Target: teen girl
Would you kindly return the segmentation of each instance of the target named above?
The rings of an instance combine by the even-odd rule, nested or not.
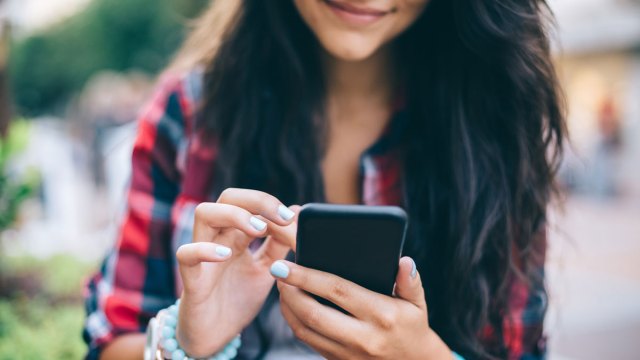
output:
[[[127,211],[118,240],[99,273],[90,281],[85,338],[90,347],[89,358],[134,359],[146,354],[170,358],[309,359],[436,359],[469,358],[536,359],[545,356],[545,342],[542,330],[547,299],[544,287],[545,221],[565,129],[547,35],[548,9],[542,0],[216,0],[200,21],[141,118],[132,161],[133,169]],[[393,298],[377,294],[333,275],[303,268],[287,260],[295,247],[296,205],[315,202],[403,206],[410,216],[410,228]],[[350,316],[319,303],[308,292],[328,299],[350,312]],[[143,333],[149,327],[149,342]]]

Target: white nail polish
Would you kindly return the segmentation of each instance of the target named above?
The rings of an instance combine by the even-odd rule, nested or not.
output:
[[[220,245],[216,247],[215,251],[217,255],[221,257],[225,257],[231,254],[231,249],[225,246],[222,246]]]
[[[271,274],[275,277],[279,278],[283,278],[283,279],[288,277],[290,270],[288,266],[284,263],[280,261],[275,261],[272,265],[270,269]]]
[[[255,229],[259,231],[263,231],[266,228],[267,224],[263,221],[254,216],[253,215],[250,219],[250,223]]]
[[[412,264],[412,269],[410,274],[411,278],[415,278],[417,274],[417,267],[415,261],[412,259],[411,258]]]
[[[291,220],[295,215],[295,213],[291,210],[283,205],[280,205],[278,208],[278,213],[281,218],[287,221]]]

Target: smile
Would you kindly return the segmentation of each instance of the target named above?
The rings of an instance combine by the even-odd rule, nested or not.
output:
[[[357,6],[344,1],[334,0],[322,0],[322,2],[328,6],[340,19],[349,24],[363,26],[372,24],[383,18],[384,16],[394,13],[395,9],[388,10],[374,9],[376,8]]]

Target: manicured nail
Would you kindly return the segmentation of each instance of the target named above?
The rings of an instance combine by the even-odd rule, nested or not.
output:
[[[272,265],[270,269],[271,274],[275,277],[280,278],[287,278],[289,274],[289,268],[286,264],[281,261],[277,261],[272,264]]]
[[[411,278],[415,278],[417,274],[417,267],[415,262],[412,258],[412,269],[410,274]]]
[[[264,221],[261,220],[256,217],[251,217],[250,219],[250,223],[255,229],[259,231],[263,231],[267,225]]]
[[[291,210],[283,205],[280,205],[278,209],[278,213],[280,217],[286,221],[288,221],[292,219],[295,215],[295,213]]]
[[[221,257],[225,257],[231,254],[231,250],[229,247],[218,245],[215,250],[216,254]]]

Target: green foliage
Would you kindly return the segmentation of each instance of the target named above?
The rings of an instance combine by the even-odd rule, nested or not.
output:
[[[6,163],[9,159],[23,151],[27,145],[29,137],[29,129],[30,125],[24,121],[15,121],[10,126],[8,134],[5,138],[0,138],[0,168],[4,168]]]
[[[0,360],[27,359],[80,359],[86,351],[86,347],[80,337],[84,315],[81,305],[66,305],[54,307],[40,300],[26,301],[25,302],[0,300]]]
[[[7,138],[0,138],[0,231],[11,227],[15,221],[17,217],[20,205],[28,198],[32,195],[39,181],[38,177],[36,173],[28,173],[21,177],[17,177],[9,172],[8,173],[7,164],[12,158],[23,150],[26,145],[28,140],[29,126],[27,122],[23,121],[19,121],[11,124]]]
[[[165,66],[180,43],[185,32],[185,17],[197,14],[207,2],[203,0],[93,0],[84,11],[62,23],[13,44],[10,54],[9,71],[14,97],[19,109],[23,114],[36,115],[60,111],[73,94],[79,91],[90,77],[100,70],[125,71],[135,69],[155,74]]]
[[[29,257],[13,258],[0,258],[0,284],[12,283],[11,293],[0,299],[0,360],[11,359],[77,359],[82,357],[86,351],[86,347],[82,341],[81,336],[84,313],[81,303],[81,291],[83,283],[92,265],[83,263],[69,256],[58,256],[45,260],[40,260]]]
[[[30,257],[0,257],[0,273],[10,274],[14,277],[36,276],[35,283],[39,283],[38,295],[57,301],[79,300],[83,284],[87,275],[95,268],[94,264],[88,264],[80,261],[69,255],[58,255],[43,260]],[[12,296],[17,297],[30,295],[22,291],[25,290],[18,285]]]

